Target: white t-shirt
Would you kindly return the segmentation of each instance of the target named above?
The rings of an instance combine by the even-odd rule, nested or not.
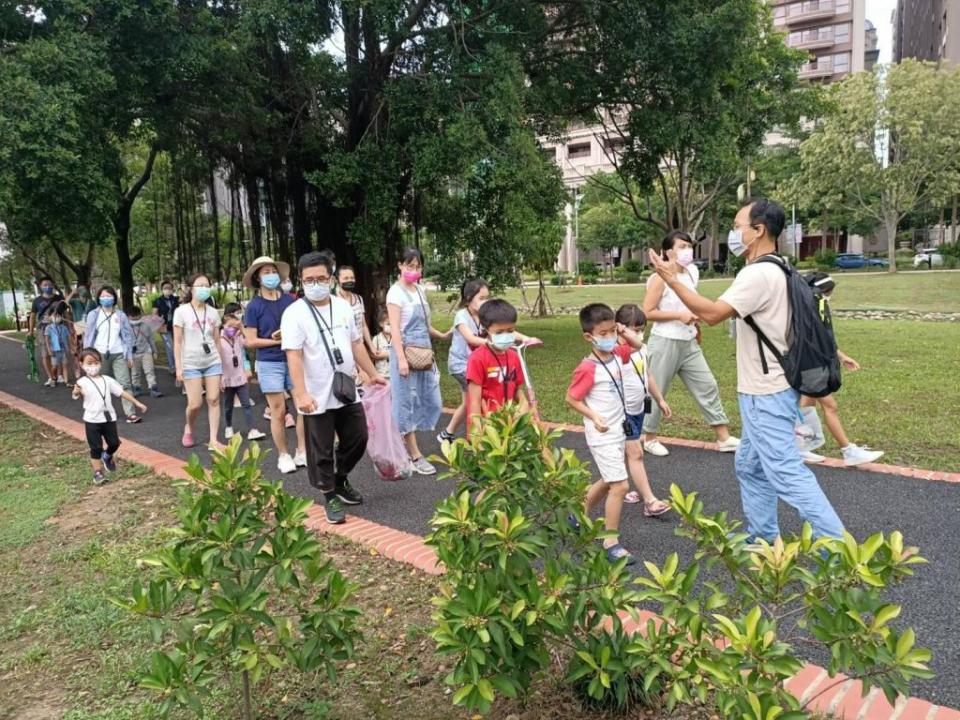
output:
[[[625,420],[624,405],[621,395],[625,374],[621,359],[614,354],[604,365],[594,357],[584,358],[575,370],[568,391],[573,398],[583,402],[603,419],[608,428],[606,432],[599,432],[591,420],[584,416],[585,438],[589,447],[617,443],[623,443],[625,439],[623,424]]]
[[[342,403],[334,397],[332,392],[333,376],[335,369],[353,377],[356,371],[352,344],[362,340],[362,335],[356,324],[353,311],[348,302],[338,297],[330,297],[330,303],[324,306],[315,306],[302,299],[297,301],[284,311],[281,322],[282,350],[302,350],[306,390],[315,401],[317,408],[312,414],[322,414],[328,410],[343,407]],[[334,346],[340,350],[343,362],[334,369],[331,365],[330,359],[320,334],[322,328],[331,352],[335,357]]]
[[[382,331],[372,338],[373,345],[373,349],[378,352],[389,352],[391,345],[390,339],[389,341]],[[389,359],[375,361],[375,366],[377,370],[383,377],[390,378],[390,364]]]
[[[682,340],[693,340],[696,336],[696,326],[683,323],[677,320],[669,321],[656,321],[650,333],[663,337]],[[664,284],[662,296],[657,306],[658,310],[669,312],[690,312],[672,289]],[[678,280],[692,290],[696,290],[699,280],[699,269],[693,263],[678,274]],[[654,275],[647,282],[647,290],[649,291],[651,281],[658,276]]]
[[[759,327],[778,350],[785,352],[789,346],[787,336],[790,325],[790,310],[784,271],[769,262],[753,263],[747,265],[738,273],[730,287],[718,298],[735,309],[740,319],[736,323],[737,368],[738,372],[738,392],[751,395],[765,395],[774,394],[790,388],[782,367],[769,351],[764,348],[769,374],[764,374],[759,352],[757,335],[741,318],[751,315]]]
[[[91,423],[103,423],[117,420],[117,415],[114,408],[112,398],[121,396],[124,391],[122,385],[112,377],[102,375],[95,378],[85,376],[78,379],[76,384],[83,392],[83,406],[84,410],[83,421]]]
[[[183,333],[181,365],[183,369],[203,370],[221,362],[218,346],[214,338],[214,330],[220,326],[220,313],[208,305],[197,311],[191,303],[176,307],[173,316],[173,326],[182,328]],[[204,352],[203,347],[204,342],[210,350],[209,354]]]
[[[647,349],[645,345],[636,350],[628,345],[619,345],[615,350],[615,354],[621,359],[622,366],[626,412],[632,415],[639,415],[643,413],[645,399],[648,394],[648,364]]]
[[[415,311],[422,301],[428,320],[430,316],[430,307],[422,288],[416,286],[409,291],[398,282],[391,286],[386,297],[386,304],[398,306],[401,312],[399,328],[392,328],[393,332],[403,331]]]
[[[117,355],[124,355],[124,349],[120,334],[120,322],[116,310],[108,315],[100,308],[93,317],[96,319],[94,348],[104,355],[110,354]]]

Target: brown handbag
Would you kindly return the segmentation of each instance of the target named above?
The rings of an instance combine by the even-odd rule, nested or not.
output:
[[[434,364],[434,355],[432,347],[428,346],[412,345],[404,344],[404,354],[410,370],[417,371],[422,371],[431,369]],[[429,323],[429,314],[418,287],[417,293],[420,304],[423,310],[425,321]]]

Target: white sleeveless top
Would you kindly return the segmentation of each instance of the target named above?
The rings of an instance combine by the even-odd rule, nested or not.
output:
[[[685,324],[677,320],[670,321],[658,321],[654,323],[651,333],[663,337],[681,340],[693,340],[696,336],[696,326]],[[682,302],[674,291],[664,284],[663,293],[657,307],[658,310],[669,312],[684,312],[689,310]],[[696,290],[699,279],[699,270],[695,265],[691,264],[682,272],[678,276],[679,281],[692,290]],[[654,274],[647,282],[647,289],[649,289]]]

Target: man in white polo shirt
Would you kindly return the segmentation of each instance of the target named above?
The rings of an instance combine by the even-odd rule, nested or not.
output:
[[[742,318],[750,316],[778,350],[785,353],[790,322],[790,310],[785,272],[771,262],[754,262],[762,256],[776,253],[777,240],[785,225],[785,211],[776,203],[767,199],[758,199],[740,208],[728,238],[728,249],[736,255],[746,255],[747,264],[716,302],[703,297],[680,282],[675,271],[654,252],[650,251],[650,260],[655,269],[691,312],[710,325],[716,325],[731,317],[737,317],[737,366],[739,405],[743,426],[741,442],[736,454],[735,467],[740,486],[743,509],[751,536],[772,542],[779,534],[777,511],[778,498],[795,508],[803,520],[810,522],[816,536],[842,537],[843,525],[813,474],[802,461],[794,439],[794,429],[798,413],[799,393],[791,387],[782,368],[775,358],[768,356],[765,371],[757,335]]]
[[[357,393],[351,398],[344,398],[344,382],[350,387],[358,365],[367,375],[372,384],[387,384],[386,380],[377,372],[365,348],[362,333],[356,325],[352,309],[346,301],[330,294],[333,269],[329,255],[312,251],[299,259],[299,274],[305,297],[284,309],[280,326],[282,348],[285,352],[293,387],[293,398],[304,419],[308,478],[311,485],[324,493],[326,521],[337,524],[345,522],[344,504],[359,505],[363,497],[349,484],[348,475],[364,454],[368,435],[365,414]],[[335,451],[335,438],[340,440]]]

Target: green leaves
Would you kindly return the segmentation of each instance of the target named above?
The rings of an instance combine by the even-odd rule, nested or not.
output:
[[[351,657],[358,635],[353,622],[359,612],[346,604],[354,588],[320,554],[320,545],[304,524],[309,501],[288,495],[278,484],[261,480],[258,450],[242,451],[238,436],[225,451],[215,453],[212,471],[204,471],[196,461],[188,469],[197,484],[185,486],[177,514],[182,523],[169,545],[140,563],[152,573],[146,581],[134,583],[129,597],[113,599],[114,604],[150,618],[155,641],[165,645],[173,639],[175,651],[153,653],[150,672],[141,677],[142,686],[160,693],[164,715],[179,705],[202,717],[206,687],[226,670],[245,674],[253,686],[274,671],[293,666],[303,672],[335,673],[335,663]]]

